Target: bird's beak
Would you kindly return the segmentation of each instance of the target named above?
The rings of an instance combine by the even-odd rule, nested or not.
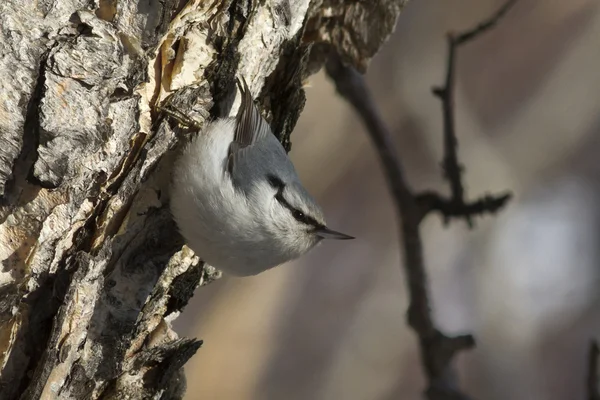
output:
[[[323,239],[348,240],[351,239],[356,239],[352,236],[350,236],[343,233],[332,230],[326,227],[321,227],[323,228],[318,228],[316,231],[317,236],[318,236]]]

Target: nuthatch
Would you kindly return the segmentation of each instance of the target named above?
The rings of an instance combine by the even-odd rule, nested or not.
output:
[[[301,256],[307,252],[323,239],[352,239],[352,237],[329,229],[326,225],[321,208],[302,185],[288,156],[255,105],[247,85],[244,80],[240,85],[241,103],[236,118],[218,118],[208,124],[185,148],[175,163],[171,188],[171,211],[182,235],[191,249],[204,261],[229,274],[240,276],[254,275]]]

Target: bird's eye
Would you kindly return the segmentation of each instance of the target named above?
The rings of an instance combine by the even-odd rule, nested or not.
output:
[[[295,219],[300,220],[304,219],[305,215],[304,213],[298,210],[293,210],[292,214]]]

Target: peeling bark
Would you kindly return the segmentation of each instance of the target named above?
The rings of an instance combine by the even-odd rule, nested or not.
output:
[[[166,100],[202,124],[214,114],[224,92],[238,74],[245,77],[280,140],[289,150],[291,133],[305,102],[302,83],[321,66],[325,52],[335,49],[349,62],[362,70],[390,33],[405,1],[278,0],[259,2],[228,0],[203,1],[65,0],[26,2],[7,0],[0,2],[0,232],[0,399],[181,398],[186,388],[181,366],[199,349],[202,341],[178,338],[170,327],[196,289],[219,277],[219,272],[205,264],[184,245],[168,210],[168,186],[171,164],[179,146],[190,138],[162,118],[155,108]]]

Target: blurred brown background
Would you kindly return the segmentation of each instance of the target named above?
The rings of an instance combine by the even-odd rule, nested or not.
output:
[[[472,232],[460,221],[444,229],[438,216],[429,216],[422,228],[436,319],[448,333],[474,332],[478,348],[457,358],[463,389],[476,398],[491,400],[560,400],[583,399],[587,350],[590,338],[600,333],[600,49],[600,3],[596,0],[521,0],[497,28],[459,51],[456,111],[461,158],[465,166],[468,196],[511,189],[516,197],[499,216],[480,219]],[[353,242],[324,243],[303,259],[252,278],[225,278],[200,290],[175,324],[179,334],[203,338],[206,344],[186,366],[188,381],[187,399],[262,400],[365,400],[420,399],[424,384],[415,337],[405,324],[406,294],[400,263],[396,218],[378,161],[362,125],[322,73],[312,78],[307,104],[293,137],[292,157],[305,184],[322,204],[332,227],[359,237]],[[367,77],[379,105],[392,131],[413,187],[446,190],[439,167],[442,148],[440,103],[430,94],[430,87],[443,81],[447,31],[468,29],[493,12],[502,2],[494,0],[412,0],[402,13],[395,33],[372,63]]]

